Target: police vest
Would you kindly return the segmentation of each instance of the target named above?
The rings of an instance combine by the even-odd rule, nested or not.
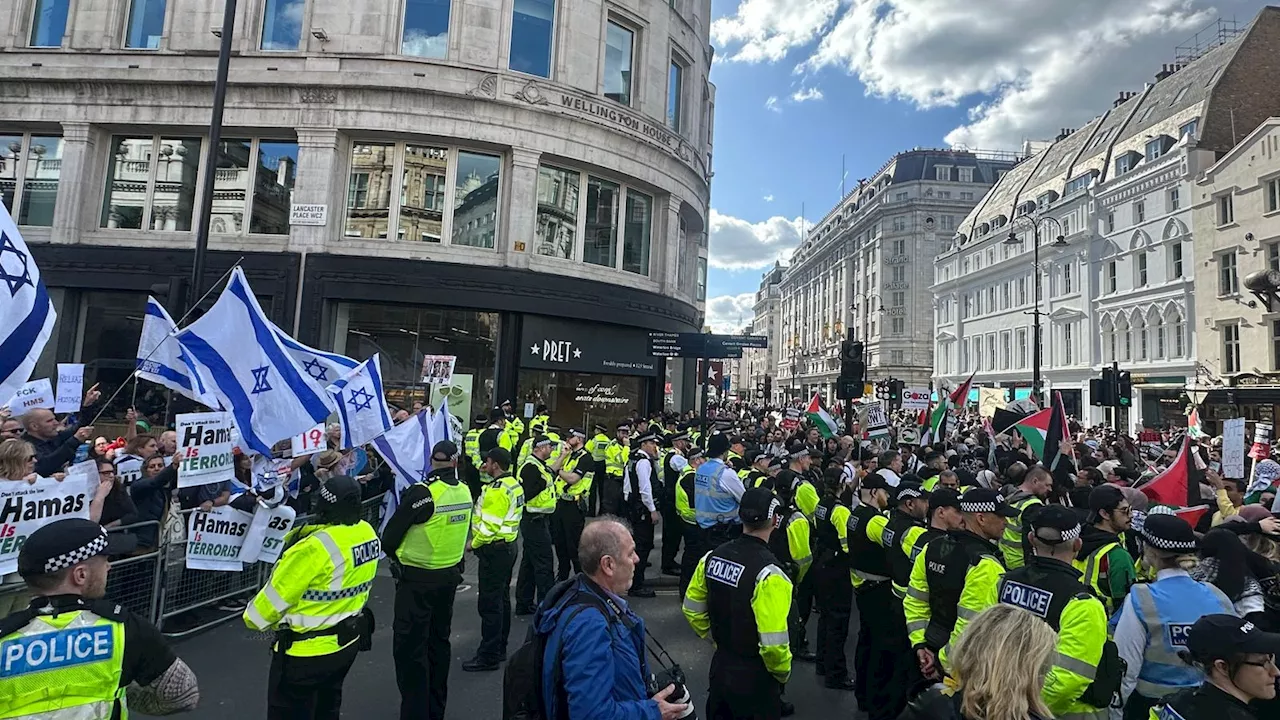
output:
[[[1160,579],[1153,583],[1133,585],[1125,602],[1134,606],[1137,616],[1147,629],[1147,642],[1138,676],[1135,692],[1149,699],[1159,699],[1185,688],[1199,685],[1204,679],[1200,671],[1183,663],[1177,652],[1186,648],[1186,640],[1192,626],[1203,615],[1220,613],[1235,614],[1234,604],[1213,584],[1199,582],[1184,573]]]
[[[647,462],[650,466],[650,474],[651,494],[656,498],[662,489],[656,467],[651,458],[642,452],[638,452],[636,457],[627,465],[626,478],[628,487],[627,496],[630,502],[640,504],[641,500],[637,468],[640,463]]]
[[[675,491],[675,503],[678,515],[685,523],[696,526],[697,522],[693,501],[695,494],[695,470],[691,465],[687,465],[681,472]]]
[[[935,651],[947,645],[958,618],[958,609],[969,569],[977,565],[984,555],[995,555],[996,549],[980,538],[966,531],[953,531],[930,542],[924,551],[926,576],[929,594],[930,620],[925,632],[925,644]]]
[[[8,718],[83,718],[110,719],[118,702],[122,718],[127,716],[124,688],[120,688],[125,646],[124,617],[119,607],[105,601],[86,601],[86,609],[67,609],[55,615],[44,615],[30,608],[17,612],[0,622],[0,716]]]
[[[542,461],[535,457],[530,457],[520,467],[520,473],[523,477],[526,467],[533,466],[541,476],[545,483],[545,488],[532,499],[526,499],[525,506],[525,512],[537,514],[548,514],[554,511],[556,498],[554,486],[555,480],[550,471]]]
[[[884,517],[875,508],[862,502],[852,510],[847,524],[850,564],[863,580],[877,581],[889,579],[889,567],[885,550],[881,545],[873,541],[866,533],[873,518]]]
[[[815,509],[814,532],[815,548],[820,551],[839,553],[843,552],[837,530],[831,521],[832,512],[836,506],[840,504],[838,498],[828,495],[821,500]]]
[[[1009,498],[1007,503],[1019,512],[1017,517],[1005,519],[1006,528],[1000,542],[1001,548],[1007,565],[1011,570],[1022,566],[1025,562],[1024,558],[1031,553],[1029,543],[1023,531],[1024,525],[1024,514],[1030,506],[1038,504],[1043,505],[1044,501],[1037,496],[1019,492]]]
[[[496,479],[482,490],[478,505],[478,511],[473,517],[473,549],[495,542],[502,541],[513,543],[516,539],[525,504],[524,490],[518,480],[508,473]],[[499,514],[497,499],[504,494],[507,501],[505,511]]]
[[[722,474],[726,467],[725,463],[717,458],[706,461],[696,472],[695,481],[696,494],[694,499],[697,523],[702,528],[710,528],[719,525],[727,525],[742,524],[738,514],[739,502],[730,491],[723,486]]]
[[[557,477],[556,481],[556,495],[558,500],[564,501],[575,502],[589,491],[594,473],[593,461],[588,453],[584,450],[579,450],[571,455],[564,465],[564,470],[568,473],[581,475],[581,479],[572,485],[568,485],[565,481]]]
[[[1062,612],[1072,599],[1093,597],[1065,563],[1057,563],[1033,556],[1028,564],[1021,568],[1007,572],[1001,579],[998,588],[998,601],[1003,604],[1015,606],[1029,611],[1049,624],[1054,630],[1058,632]]]
[[[661,463],[663,472],[662,479],[661,497],[665,500],[670,501],[674,499],[674,492],[680,476],[680,471],[675,468],[671,461],[677,456],[684,457],[682,453],[678,450],[673,448],[667,451],[664,455]]]
[[[908,514],[899,510],[894,510],[891,514],[882,536],[890,576],[895,584],[904,588],[909,582],[912,566],[912,560],[904,549],[902,544],[910,528],[923,526],[921,522]]]
[[[403,565],[433,570],[456,566],[462,559],[469,529],[472,510],[470,489],[460,482],[451,484],[442,480],[434,480],[428,483],[416,483],[427,486],[434,502],[433,513],[426,523],[414,527],[407,533],[396,553],[397,558]]]
[[[1078,558],[1073,561],[1073,566],[1082,573],[1082,580],[1098,598],[1102,599],[1107,608],[1109,616],[1116,609],[1111,595],[1110,580],[1108,570],[1104,570],[1104,560],[1111,551],[1122,546],[1118,541],[1108,542],[1095,549],[1082,560]]]
[[[629,452],[629,448],[616,440],[612,440],[606,448],[605,455],[606,472],[609,476],[621,478],[626,468]]]
[[[598,434],[591,440],[590,447],[590,453],[597,466],[605,462],[605,452],[611,441],[605,434]],[[603,470],[602,467],[597,469]]]
[[[745,536],[726,543],[709,553],[705,560],[704,570],[706,579],[708,612],[710,617],[711,635],[718,649],[745,658],[758,658],[760,637],[752,604],[756,584],[772,572],[786,577],[765,543],[757,538]]]
[[[478,428],[474,428],[467,431],[464,436],[464,454],[470,461],[473,467],[478,469],[482,463],[479,450],[479,437],[483,430]]]
[[[748,489],[758,487],[765,487],[775,492],[771,482],[772,478],[758,469],[753,468],[742,472],[744,484]]]

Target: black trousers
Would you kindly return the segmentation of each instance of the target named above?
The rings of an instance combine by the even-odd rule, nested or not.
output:
[[[516,586],[516,607],[523,608],[535,605],[535,589],[537,604],[543,600],[555,582],[554,553],[550,528],[550,514],[531,513],[526,509],[520,522],[521,556]]]
[[[674,498],[664,498],[658,502],[658,509],[661,514],[663,523],[662,532],[661,571],[673,570],[681,566],[676,559],[680,549],[683,536],[683,523],[676,508]]]
[[[356,657],[359,642],[355,642],[343,649],[328,655],[312,657],[296,657],[277,652],[273,653],[269,671],[267,720],[337,720],[340,716],[343,682]]]
[[[802,579],[796,586],[793,607],[794,623],[791,629],[791,645],[793,651],[808,649],[807,624],[811,615],[814,603],[815,567],[811,566]]]
[[[1125,703],[1122,712],[1122,720],[1139,720],[1149,717],[1149,711],[1159,703],[1159,701],[1139,694],[1135,691],[1129,697]]]
[[[648,560],[654,546],[655,528],[647,508],[638,500],[633,500],[630,514],[632,521],[632,533],[635,544],[638,561],[631,589],[636,590],[646,588],[645,570],[648,566]]]
[[[848,678],[848,668],[845,650],[852,611],[852,589],[847,560],[836,555],[824,559],[817,570],[818,575],[815,579],[815,599],[820,609],[817,634],[818,639],[817,666],[824,670],[827,680],[840,680]]]
[[[585,517],[579,502],[561,500],[557,502],[556,509],[551,518],[551,533],[557,561],[555,578],[558,582],[569,578],[571,573],[577,574],[580,570],[578,555],[579,540],[585,524]]]
[[[512,612],[510,584],[515,560],[515,549],[513,544],[503,542],[484,545],[475,549],[478,575],[477,590],[477,609],[480,617],[481,639],[476,654],[477,659],[488,662],[498,662],[506,659]]]
[[[697,565],[701,558],[707,551],[703,546],[701,530],[698,525],[680,521],[681,528],[685,546],[680,565],[681,569],[680,578],[680,595],[683,599]]]
[[[709,692],[706,710],[708,720],[775,720],[781,718],[782,685],[768,672],[759,656],[744,658],[718,648],[712,658],[709,679]]]
[[[622,477],[614,475],[607,475],[602,477],[598,475],[593,482],[593,491],[598,487],[598,515],[606,515],[621,516],[624,511]]]
[[[855,591],[859,615],[859,635],[855,661],[855,680],[860,703],[870,720],[895,720],[906,707],[909,692],[920,680],[918,665],[907,636],[901,602],[893,596],[891,582],[880,582]]]
[[[393,650],[397,684],[401,695],[400,720],[444,720],[447,697],[447,687],[451,656],[450,636],[454,602],[462,574],[456,572],[441,572],[440,582],[398,582],[394,599]]]

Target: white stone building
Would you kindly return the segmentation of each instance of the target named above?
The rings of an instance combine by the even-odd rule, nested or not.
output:
[[[777,383],[778,349],[780,342],[781,295],[779,287],[786,269],[778,262],[774,267],[765,272],[762,276],[753,307],[753,318],[749,328],[750,334],[767,337],[768,348],[743,350],[747,364],[747,377],[751,398],[760,402],[777,403],[782,396],[782,390]],[[769,390],[765,397],[760,397],[757,390],[767,385]]]
[[[1235,144],[1229,124],[1262,120],[1280,100],[1276,88],[1259,89],[1249,69],[1280,49],[1280,10],[1266,9],[1244,34],[1201,49],[1199,56],[1165,68],[1140,92],[1121,94],[1112,108],[1077,131],[1064,131],[1054,142],[1010,171],[964,221],[950,246],[937,258],[934,291],[937,313],[935,382],[952,387],[974,372],[976,385],[1006,387],[1012,400],[1030,395],[1034,374],[1033,321],[1037,307],[1040,313],[1042,390],[1061,392],[1069,413],[1095,423],[1109,419],[1102,408],[1092,407],[1088,381],[1113,362],[1133,374],[1133,408],[1118,420],[1130,428],[1180,422],[1185,410],[1184,386],[1196,377],[1196,266],[1205,259],[1192,256],[1191,186],[1197,174]],[[1040,228],[1040,297],[1036,297],[1032,244],[1036,225]]]
[[[779,282],[781,327],[774,388],[785,388],[785,398],[807,400],[815,391],[834,402],[839,366],[839,343],[849,335],[866,343],[868,382],[894,377],[912,386],[926,386],[932,371],[932,323],[928,322],[931,299],[932,259],[938,252],[940,241],[951,238],[961,220],[1003,173],[1013,166],[1012,155],[951,150],[917,149],[896,154],[871,177],[862,181],[807,234]]]
[[[191,275],[195,228],[210,222],[208,271],[198,284],[207,290],[238,257],[272,319],[305,342],[362,357],[380,351],[389,391],[396,400],[423,399],[418,368],[423,353],[456,354],[469,414],[504,399],[547,403],[559,424],[577,425],[662,405],[665,374],[680,408],[691,405],[690,365],[647,356],[648,331],[695,331],[703,325],[714,87],[709,83],[711,0],[647,3],[636,0],[353,0],[241,0],[234,28],[221,28],[223,3],[207,0],[0,0],[0,45],[5,68],[0,86],[0,196],[13,210],[43,272],[61,320],[39,368],[47,374],[57,360],[89,362],[87,381],[111,386],[128,378],[143,305],[151,286]],[[224,127],[212,164],[206,157],[219,37],[234,30]],[[583,352],[545,358],[542,341],[571,342]],[[213,211],[202,219],[199,188],[214,173]],[[313,218],[290,224],[292,208],[309,205]]]

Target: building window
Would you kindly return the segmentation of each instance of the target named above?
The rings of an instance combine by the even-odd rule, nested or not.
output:
[[[1272,270],[1280,270],[1280,242],[1274,242],[1267,245],[1268,268]]]
[[[1238,293],[1237,257],[1233,252],[1229,252],[1218,255],[1219,271],[1219,296],[1233,295]]]
[[[951,167],[939,165],[940,166],[935,166],[935,179],[939,181],[950,181],[951,177]]]
[[[1066,365],[1073,365],[1075,361],[1074,352],[1073,323],[1067,323],[1062,326],[1063,352],[1063,363]]]
[[[1180,209],[1180,188],[1175,187],[1168,190],[1168,207],[1170,212],[1176,211]]]
[[[1108,262],[1106,270],[1106,292],[1111,293],[1115,293],[1117,290],[1117,262],[1113,260]]]
[[[940,229],[946,231],[952,231],[955,227],[955,221],[953,216],[949,215],[942,215],[939,219]]]
[[[1184,344],[1185,342],[1185,328],[1181,315],[1176,315],[1172,328],[1174,347],[1174,352],[1173,357],[1178,358],[1183,357],[1185,350]]]
[[[669,128],[678,133],[682,130],[683,103],[684,87],[683,81],[684,73],[684,66],[677,60],[673,58],[670,64],[669,73],[666,122]]]
[[[903,307],[905,304],[905,292],[899,291],[895,291],[891,293],[891,307]]]
[[[632,102],[633,74],[633,60],[635,32],[611,20],[607,24],[605,47],[605,66],[604,93],[606,98],[630,106]]]
[[[618,184],[589,176],[586,208],[587,216],[584,237],[584,262],[609,267],[616,267],[618,231],[617,224],[617,216],[619,208],[620,188]]]
[[[1152,161],[1160,157],[1165,151],[1165,142],[1163,137],[1159,137],[1147,142],[1145,148],[1145,157],[1147,161]]]
[[[987,351],[987,364],[986,369],[992,371],[996,369],[997,356],[996,351],[996,336],[993,334],[989,334],[986,339]]]
[[[1224,226],[1234,222],[1233,197],[1229,194],[1219,197],[1217,200],[1217,220],[1219,226]]]
[[[1027,303],[1027,278],[1022,277],[1017,280],[1017,296],[1018,306],[1025,306]]]
[[[1122,175],[1132,170],[1137,154],[1131,152],[1123,155],[1116,159],[1115,163],[1116,173],[1117,176]]]
[[[896,365],[903,365],[905,362],[905,353],[901,350],[894,350],[890,352],[891,364]]]
[[[576,248],[576,237],[578,221],[579,189],[580,173],[543,165],[539,169],[537,196],[537,254],[565,259],[573,259]]]
[[[1266,184],[1266,195],[1265,206],[1268,213],[1280,211],[1280,178],[1270,180]]]
[[[1145,213],[1145,203],[1142,201],[1138,201],[1133,204],[1133,209],[1134,223],[1136,224],[1144,222],[1146,218]]]
[[[908,192],[896,192],[894,198],[894,202],[904,202],[908,200]]]
[[[34,10],[30,38],[30,47],[61,47],[66,28],[71,0],[37,0]]]
[[[1194,119],[1179,127],[1180,137],[1192,136],[1193,140],[1198,130],[1198,119]]]
[[[1273,320],[1271,324],[1272,360],[1272,371],[1280,370],[1280,320]]]
[[[555,0],[514,0],[510,49],[509,68],[514,71],[546,78],[550,78],[555,30]],[[447,30],[448,12],[445,8],[442,40],[447,40]]]
[[[894,231],[902,232],[906,230],[906,220],[905,216],[898,216],[894,217],[892,222]]]
[[[893,250],[893,255],[896,256],[904,255],[906,251],[906,241],[903,239],[895,239],[892,246]]]
[[[983,360],[982,341],[982,337],[975,337],[971,339],[972,341],[973,365],[973,370],[982,370],[984,367]]]
[[[1006,331],[1001,334],[1001,355],[1000,370],[1009,370],[1012,357],[1012,337],[1010,332]]]
[[[1017,329],[1016,335],[1017,341],[1017,368],[1021,369],[1028,367],[1028,332],[1026,328]]]
[[[19,225],[51,226],[58,188],[63,147],[62,137],[0,133],[0,199]]]
[[[125,47],[136,49],[155,49],[159,47],[159,43],[163,30],[166,8],[166,0],[133,0],[130,5],[127,29],[125,40]]]
[[[491,155],[460,151],[457,155],[451,244],[492,249],[495,245],[501,158]]]
[[[1223,373],[1239,373],[1241,368],[1239,323],[1230,323],[1222,325],[1223,349]]]
[[[958,167],[959,182],[964,183],[973,183],[973,167]]]
[[[1148,256],[1146,252],[1141,252],[1136,255],[1136,287],[1145,287],[1148,283]]]
[[[974,193],[969,191],[960,191],[959,196],[960,200],[965,201],[969,201],[971,202],[975,200]]]
[[[1149,359],[1149,329],[1145,322],[1140,320],[1140,325],[1138,326],[1139,346],[1139,360],[1146,361]]]
[[[1011,283],[1007,282],[1002,285],[1001,309],[1007,309],[1011,304]]]
[[[1156,341],[1156,352],[1155,359],[1160,360],[1165,359],[1167,346],[1166,337],[1166,327],[1162,319],[1156,317],[1155,321]]]
[[[706,297],[707,273],[707,263],[706,258],[698,257],[698,273],[696,291],[696,300],[703,301]]]
[[[1181,278],[1184,270],[1183,259],[1183,249],[1181,241],[1175,241],[1170,245],[1171,265],[1171,278],[1176,279]]]
[[[896,336],[904,334],[905,330],[905,318],[901,317],[891,318],[891,334]]]
[[[624,271],[646,276],[650,275],[650,257],[652,222],[652,197],[634,190],[628,190],[626,197],[626,221],[624,231],[624,242],[622,258]]]
[[[1106,233],[1111,233],[1115,231],[1115,218],[1113,212],[1109,212],[1106,217],[1105,222]]]
[[[291,141],[245,139],[220,141],[214,180],[214,199],[210,219],[211,233],[239,235],[246,233],[288,235],[292,194],[297,175],[298,144]],[[247,217],[249,221],[247,228],[244,221]]]
[[[1072,266],[1068,264],[1062,267],[1063,293],[1066,294],[1072,292]]]
[[[260,47],[263,50],[284,51],[297,50],[300,44],[302,31],[302,22],[305,5],[305,0],[265,0],[263,26]]]
[[[195,138],[178,138],[113,136],[110,146],[112,152],[107,171],[107,183],[100,226],[107,228],[191,231],[195,202],[202,141]]]

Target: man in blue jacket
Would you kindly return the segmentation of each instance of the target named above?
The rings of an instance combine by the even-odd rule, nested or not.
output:
[[[535,617],[537,632],[547,635],[543,680],[546,720],[675,720],[686,713],[690,705],[668,703],[664,699],[675,689],[670,685],[651,697],[646,683],[650,673],[646,660],[644,623],[623,598],[632,583],[638,560],[630,530],[622,520],[605,515],[585,526],[578,545],[582,573],[554,587]]]

